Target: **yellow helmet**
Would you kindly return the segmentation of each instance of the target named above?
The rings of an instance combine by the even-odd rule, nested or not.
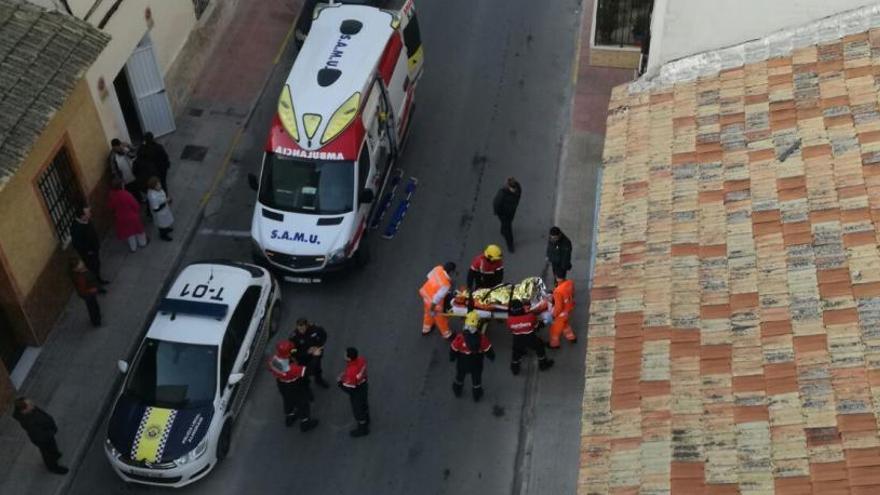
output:
[[[466,314],[465,319],[465,326],[471,327],[473,328],[477,328],[480,322],[480,318],[479,314],[475,311],[471,311]]]
[[[484,255],[486,258],[492,261],[496,261],[502,259],[502,251],[499,246],[494,244],[490,244],[485,248]]]

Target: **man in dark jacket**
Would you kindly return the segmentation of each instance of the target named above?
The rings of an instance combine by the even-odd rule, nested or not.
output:
[[[99,284],[104,285],[109,283],[101,277],[100,270],[100,259],[99,255],[100,243],[97,232],[92,221],[91,210],[89,206],[82,204],[77,207],[76,212],[76,217],[70,227],[71,245],[78,254],[88,268],[96,278]]]
[[[508,249],[511,253],[515,252],[514,240],[512,230],[512,222],[521,197],[521,187],[514,177],[508,177],[504,186],[497,193],[493,201],[493,209],[494,213],[499,219],[501,223],[501,233],[507,244]]]
[[[33,444],[39,448],[46,467],[52,472],[58,474],[64,474],[68,473],[68,468],[57,463],[62,455],[59,451],[54,437],[57,432],[57,427],[52,417],[44,411],[38,408],[28,399],[23,396],[15,400],[13,418],[19,422]]]
[[[169,195],[169,190],[167,180],[167,176],[170,165],[170,160],[166,151],[162,145],[156,142],[152,133],[148,131],[144,136],[144,142],[138,150],[136,165],[142,169],[138,175],[139,181],[143,175],[144,185],[150,177],[154,176],[158,177],[165,193]]]
[[[327,338],[326,332],[322,327],[312,324],[305,318],[298,318],[295,331],[288,338],[294,344],[297,354],[306,365],[310,375],[314,378],[316,384],[324,388],[329,388],[328,383],[323,379],[321,362],[324,348]]]
[[[549,230],[549,237],[546,254],[547,259],[550,263],[554,274],[557,278],[562,279],[566,278],[567,271],[571,269],[571,257],[572,247],[571,242],[567,236],[563,233],[559,227],[555,226]]]

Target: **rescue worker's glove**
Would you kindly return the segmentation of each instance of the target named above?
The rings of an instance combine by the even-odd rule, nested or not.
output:
[[[491,348],[486,352],[486,356],[489,360],[494,362],[495,358],[496,358],[496,354],[493,348]]]

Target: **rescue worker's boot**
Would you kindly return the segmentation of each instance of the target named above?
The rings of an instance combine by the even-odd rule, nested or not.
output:
[[[453,392],[456,397],[461,397],[462,395],[463,387],[463,383],[453,382],[452,386],[452,390]]]
[[[544,371],[550,368],[555,364],[554,360],[546,358],[539,360],[539,369],[540,371]]]
[[[481,386],[480,387],[476,387],[472,389],[472,393],[474,402],[479,402],[483,395],[483,390]]]
[[[519,362],[511,362],[510,368],[513,375],[518,375],[520,372],[521,367]]]
[[[285,416],[285,426],[288,427],[292,426],[296,422],[297,418],[297,414],[294,410],[294,412],[290,413]]]
[[[320,422],[316,419],[308,418],[310,419],[303,420],[300,424],[300,428],[301,432],[306,432],[311,430],[317,427]]]
[[[356,438],[366,436],[369,434],[369,425],[365,422],[363,423],[358,423],[358,425],[355,429],[350,431],[350,436]]]

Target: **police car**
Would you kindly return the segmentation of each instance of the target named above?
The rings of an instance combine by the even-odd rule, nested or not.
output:
[[[264,268],[244,263],[225,261],[192,263],[182,271],[163,299],[131,364],[120,360],[119,367],[125,378],[110,416],[104,452],[113,468],[124,481],[154,485],[180,487],[202,478],[229,452],[232,424],[240,410],[257,370],[262,364],[263,350],[270,335],[276,331],[280,322],[281,296],[278,284]]]

